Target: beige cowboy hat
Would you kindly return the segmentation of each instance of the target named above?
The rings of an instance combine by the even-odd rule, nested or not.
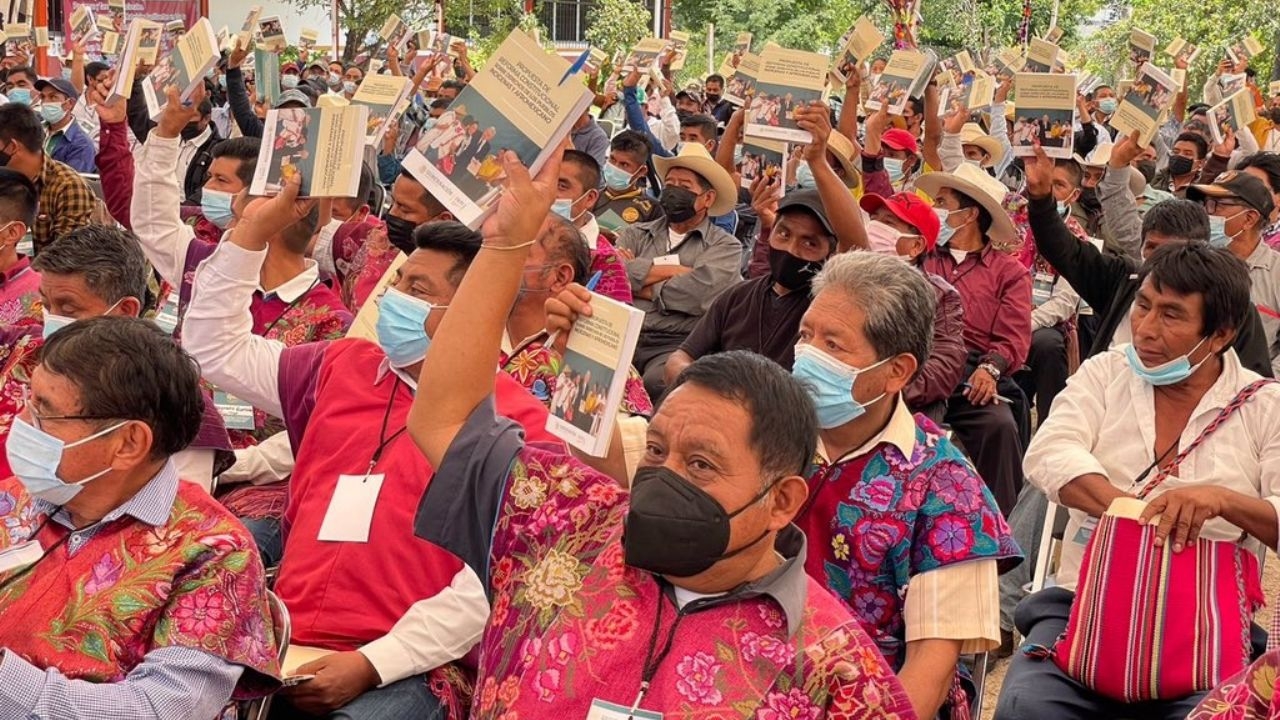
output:
[[[1106,168],[1109,164],[1112,147],[1111,143],[1097,145],[1089,154],[1087,157],[1082,157],[1078,154],[1073,154],[1073,159],[1079,164],[1085,167],[1094,168]]]
[[[1015,241],[1017,234],[1013,223],[1003,205],[1004,199],[1008,191],[1005,185],[978,168],[966,163],[962,165],[952,173],[936,172],[925,173],[916,179],[916,188],[936,198],[940,189],[949,188],[974,200],[990,214],[993,220],[987,237],[996,243],[1005,243]]]
[[[832,130],[828,137],[827,148],[838,161],[845,172],[845,183],[849,188],[857,187],[860,183],[861,174],[856,161],[860,157],[854,143],[838,131]]]
[[[1005,152],[1000,142],[988,134],[982,131],[981,127],[975,123],[965,123],[961,130],[960,137],[961,145],[974,145],[980,148],[988,154],[988,159],[981,165],[985,168],[993,167],[1003,160]]]
[[[653,160],[660,177],[664,178],[672,168],[683,168],[695,173],[710,183],[716,194],[716,199],[707,212],[712,216],[720,216],[730,213],[737,205],[738,189],[730,174],[714,160],[702,144],[695,142],[684,142],[681,146],[679,154],[673,157],[654,157]]]

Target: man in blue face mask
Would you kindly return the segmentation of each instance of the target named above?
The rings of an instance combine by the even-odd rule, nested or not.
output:
[[[814,280],[814,300],[800,323],[794,373],[815,401],[820,426],[817,463],[809,480],[812,493],[797,522],[811,542],[810,574],[831,589],[878,641],[881,651],[899,676],[919,717],[934,717],[944,704],[968,706],[968,698],[951,694],[962,646],[977,652],[995,647],[1000,641],[997,602],[997,560],[1013,565],[1020,556],[990,492],[946,434],[922,415],[913,416],[902,394],[929,356],[935,313],[935,291],[925,277],[910,265],[878,253],[856,252],[834,256]],[[938,553],[932,533],[943,517],[960,518],[968,541]],[[854,550],[879,533],[885,533],[874,551]],[[907,569],[893,558],[930,558]],[[867,596],[883,599],[884,604],[862,602]]]
[[[41,98],[40,114],[48,130],[45,142],[45,151],[52,158],[67,165],[80,173],[92,173],[96,171],[95,150],[92,140],[80,127],[71,111],[80,96],[70,81],[61,78],[49,79],[40,79],[34,85]]]
[[[415,539],[412,530],[416,503],[434,473],[404,431],[422,363],[430,350],[431,337],[452,303],[454,292],[480,248],[480,235],[451,220],[426,224],[413,232],[414,248],[379,301],[376,340],[347,339],[293,346],[251,334],[253,296],[276,233],[306,216],[314,202],[295,203],[298,186],[291,183],[277,199],[255,199],[195,277],[196,294],[184,328],[184,343],[211,382],[284,421],[296,457],[283,522],[289,529],[275,589],[294,617],[294,644],[322,649],[320,659],[302,665],[296,672],[317,677],[288,690],[281,700],[310,715],[327,715],[342,707],[349,718],[430,717],[442,703],[424,676],[459,659],[475,641],[485,620],[485,597],[478,579],[452,555]],[[499,372],[499,410],[521,423],[529,436],[555,442],[545,429],[546,409],[513,380]],[[354,516],[354,531],[337,529],[329,517]],[[355,490],[365,510],[353,512],[344,497]],[[404,572],[403,557],[415,557],[413,572]]]

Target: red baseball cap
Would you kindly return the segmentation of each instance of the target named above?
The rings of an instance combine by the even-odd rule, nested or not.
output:
[[[916,139],[914,135],[908,131],[903,129],[893,128],[884,132],[882,136],[882,144],[892,149],[900,151],[908,151],[914,154],[919,152],[919,147]]]
[[[934,249],[940,229],[940,221],[932,206],[913,193],[901,192],[887,198],[873,194],[864,195],[860,201],[861,208],[870,215],[882,207],[888,209],[899,219],[914,228],[924,240],[927,252]]]

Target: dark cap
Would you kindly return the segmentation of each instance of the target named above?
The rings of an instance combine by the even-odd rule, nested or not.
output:
[[[79,94],[70,81],[60,78],[40,79],[34,83],[34,88],[38,91],[42,91],[46,88],[50,87],[74,101],[79,99]]]
[[[836,232],[829,219],[819,193],[816,189],[796,190],[788,193],[779,201],[776,212],[780,214],[789,210],[800,209],[807,210],[816,217],[827,233],[834,236]]]
[[[1260,213],[1265,221],[1269,222],[1270,216],[1275,207],[1272,194],[1263,181],[1245,172],[1232,170],[1222,173],[1210,185],[1198,184],[1188,186],[1186,190],[1187,199],[1202,203],[1206,197],[1219,198],[1237,198],[1253,209]]]
[[[695,89],[690,89],[686,88],[679,91],[675,96],[676,99],[681,99],[682,97],[686,97],[700,104],[703,102],[703,97],[701,93]]]

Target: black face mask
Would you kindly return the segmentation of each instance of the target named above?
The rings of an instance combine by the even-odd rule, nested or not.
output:
[[[1146,182],[1148,183],[1152,182],[1156,173],[1156,164],[1155,160],[1149,159],[1140,161],[1135,166],[1143,176]]]
[[[1101,206],[1096,187],[1090,187],[1082,188],[1081,193],[1077,202],[1082,208],[1091,213],[1100,210]]]
[[[678,120],[682,122],[693,115],[690,111],[677,109],[677,116]]]
[[[1280,124],[1280,107],[1270,109],[1268,112],[1268,116],[1273,123]]]
[[[720,95],[707,94],[706,97],[706,101],[710,106],[714,107],[720,103],[721,97]]]
[[[822,261],[807,261],[783,250],[776,249],[771,247],[769,251],[769,263],[771,277],[773,281],[789,291],[795,291],[809,288],[813,278],[822,268],[824,264]]]
[[[659,204],[663,209],[669,222],[682,223],[692,219],[698,214],[695,205],[698,195],[684,188],[669,185],[663,188],[659,200]]]
[[[754,540],[734,550],[728,550],[731,520],[764,497],[775,485],[776,481],[741,508],[729,514],[714,498],[666,467],[642,467],[636,471],[632,485],[630,504],[624,527],[623,543],[625,562],[629,566],[661,575],[683,578],[698,575],[719,562],[737,555],[758,543],[768,535],[767,531]]]
[[[189,141],[199,135],[202,131],[198,124],[194,122],[190,122],[179,132],[183,140]]]
[[[1188,174],[1193,171],[1194,161],[1189,158],[1179,155],[1170,155],[1168,163],[1168,171],[1171,177],[1180,177]]]
[[[416,248],[413,235],[416,225],[412,222],[392,215],[389,211],[383,214],[382,218],[387,227],[388,240],[397,248],[407,255],[411,254]]]

